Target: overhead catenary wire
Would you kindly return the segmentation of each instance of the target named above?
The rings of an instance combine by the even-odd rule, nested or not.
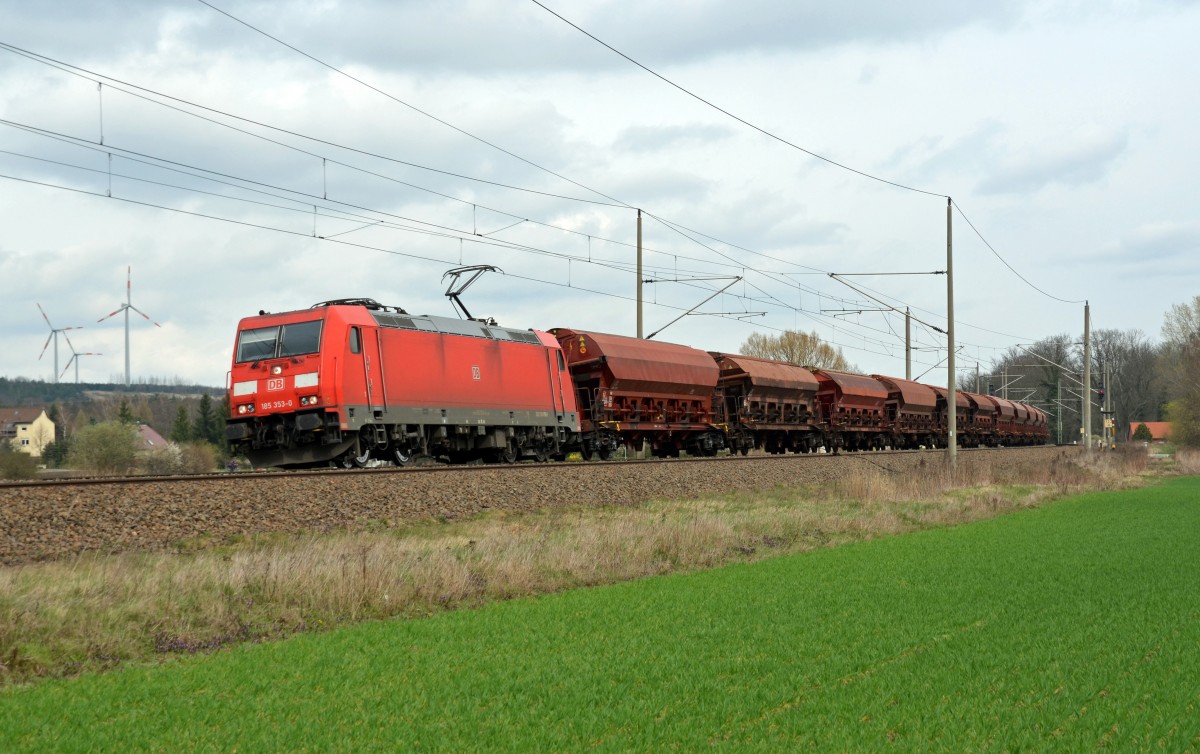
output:
[[[332,71],[374,91],[391,100],[466,136],[560,179],[629,208],[634,206],[606,193],[572,179],[478,136],[389,93],[287,42],[204,0],[196,0],[202,4],[261,35],[274,41]],[[950,199],[948,194],[921,189],[877,176],[836,161],[800,146],[723,109],[659,74],[566,19],[537,0],[531,0],[537,5],[600,44],[675,88],[753,129],[779,142],[832,165],[875,181],[920,194]]]
[[[5,43],[0,42],[2,48],[70,74],[100,84],[99,77],[112,81],[177,102],[275,131],[376,158],[504,188],[552,197],[587,202],[604,206],[614,206],[629,207],[625,204],[615,205],[529,189],[445,171],[351,147],[257,121],[195,103],[190,101],[117,79]],[[404,181],[340,161],[234,126],[134,92],[115,87],[110,82],[109,87],[138,98],[235,131],[324,161],[329,160],[353,170],[466,204],[477,206],[477,202],[470,202],[441,192]],[[652,214],[651,217],[697,245],[728,260],[728,266],[770,276],[775,273],[747,266],[690,237],[687,233],[693,233],[728,246],[772,261],[810,270],[817,274],[828,274],[822,270],[758,252],[711,236]],[[577,235],[586,235],[589,239],[595,236],[530,219],[522,218],[529,222]],[[808,287],[796,285],[798,289],[836,300],[845,301],[836,296]],[[491,207],[483,207],[490,211],[517,218],[515,214]],[[682,258],[706,264],[715,264],[711,261],[682,256]],[[611,239],[600,239],[627,247],[633,245]],[[667,254],[669,252],[647,249],[651,253]],[[1026,337],[995,333],[1027,340]],[[79,137],[66,137],[82,141]],[[978,327],[967,323],[961,323],[967,326]],[[163,160],[152,156],[151,159]],[[122,150],[134,154],[140,153]]]
[[[923,189],[879,176],[837,161],[799,145],[749,121],[717,105],[657,72],[564,17],[538,0],[530,0],[536,5],[624,59],[686,95],[773,140],[833,166],[871,180],[914,193],[950,199],[950,193]],[[1048,293],[1017,272],[994,248],[958,207],[959,213],[989,249],[1011,272],[1036,291],[1054,300],[1065,303],[1076,304],[1084,302],[1064,299]],[[952,202],[956,207],[958,202]]]
[[[269,192],[253,189],[226,181],[217,180],[207,176],[198,176],[192,173],[180,170],[176,167],[167,167],[163,169],[181,173],[192,177],[196,177],[226,185],[243,190],[248,190],[288,201],[296,202],[299,206],[292,208],[261,202],[255,202],[222,194],[216,194],[189,187],[180,186],[119,174],[117,176],[132,180],[156,184],[187,191],[216,196],[225,199],[248,202],[281,209],[289,209],[307,214],[311,205],[314,212],[313,218],[315,223],[317,217],[316,212],[316,206],[309,204],[305,201],[294,199]],[[387,223],[388,227],[398,230],[413,232],[421,232],[431,236],[454,237],[466,236],[466,231],[446,226],[428,223],[424,221],[398,216],[405,220],[438,228],[444,232],[409,227],[392,223]],[[823,316],[820,312],[810,313],[786,303],[774,296],[765,292],[760,286],[749,284],[769,298],[761,299],[755,297],[741,296],[747,300],[758,304],[777,305],[787,309],[792,309],[810,319],[817,321],[818,317]],[[568,260],[568,264],[572,260],[584,262],[582,258],[571,256],[536,248],[523,244],[517,244],[506,242],[498,245],[502,248],[513,250],[521,250]],[[360,225],[349,232],[383,222],[365,216],[352,213],[347,213],[343,210],[336,210],[340,214],[333,216],[345,219],[372,220],[365,225]],[[627,263],[611,260],[606,262],[593,257],[590,261],[598,266],[607,267],[629,271],[630,267]],[[86,142],[78,144],[71,140],[77,137],[62,137],[61,141],[94,151],[102,151],[111,157],[111,151],[101,150]],[[854,334],[847,337],[862,338],[864,342],[871,342],[885,348],[894,347],[894,344],[882,341],[859,334]],[[94,169],[71,165],[60,161],[47,160],[43,158],[21,155],[33,159],[96,172],[101,172]],[[300,193],[306,200],[320,198],[310,194],[306,194],[290,189],[284,189],[280,187],[271,187],[287,193]],[[9,122],[5,125],[11,125],[22,128],[26,128],[40,135],[49,135],[43,131],[35,128]],[[855,327],[876,332],[884,335],[889,334],[884,331],[869,327],[861,323],[855,323]],[[222,173],[225,177],[230,177],[236,180],[249,182],[258,185],[270,185]],[[165,167],[147,161],[134,159],[133,161],[160,168]],[[379,211],[354,205],[345,205],[368,211]],[[187,166],[202,172],[212,172],[205,169]],[[834,332],[846,329],[843,327],[833,326]],[[860,347],[842,343],[857,350],[865,350]],[[315,225],[312,235],[317,235]],[[49,138],[60,138],[59,136],[55,135]],[[162,159],[151,156],[150,159]],[[767,326],[767,329],[778,329]],[[477,243],[476,239],[468,239]],[[869,351],[873,353],[880,353],[877,351]],[[122,159],[131,159],[126,156]],[[333,202],[339,204],[345,204],[340,202]],[[343,235],[340,233],[332,235]],[[174,162],[177,166],[180,163]],[[885,355],[893,355],[889,353]]]
[[[552,196],[558,198],[570,199],[576,201],[591,201],[591,203],[598,204],[604,206],[620,206],[627,207],[630,205],[622,203],[618,205],[614,205],[601,202],[597,202],[589,200],[580,199],[576,197],[572,197],[555,194],[552,194],[548,192],[542,192],[534,190],[523,189],[520,187],[516,187],[489,181],[483,181],[482,182],[497,186],[502,188],[520,190],[530,191],[530,193],[540,194],[548,196]],[[772,259],[775,261],[804,268],[804,265],[799,265],[789,260],[785,260],[772,257],[738,246],[732,244],[728,244],[732,247],[737,248],[743,251],[747,251],[748,253],[757,254],[757,255],[765,258]],[[735,260],[728,256],[720,253],[704,244],[699,244],[708,250],[713,253],[717,254],[728,261],[730,266],[740,266],[744,268],[747,266],[742,265]],[[383,159],[394,159],[384,157],[360,150],[353,150],[355,149],[350,147],[346,147],[343,145],[338,145],[332,142],[324,142],[323,140],[315,139],[313,140],[333,145],[342,148],[349,149],[354,151],[358,151],[371,156],[375,157],[379,157]],[[837,300],[839,300],[838,297],[823,293],[815,289],[808,289],[813,293]],[[778,298],[769,294],[767,294],[773,303],[777,303],[781,304],[786,308],[794,308],[787,304],[783,304]],[[478,180],[480,179],[475,179],[468,176],[462,176],[458,174],[450,173],[446,171],[437,171],[431,168],[436,172],[440,172],[457,177],[465,178],[469,180]],[[765,271],[752,268],[748,268],[755,272],[755,273],[767,275],[777,274],[779,273],[770,273],[769,271]],[[558,230],[562,230],[566,232],[572,232],[579,233],[579,235],[586,235],[590,239],[594,236],[591,234],[585,234],[570,230],[570,229],[557,228]],[[283,132],[288,133],[292,135],[296,135],[302,138],[311,138],[313,137],[308,137],[302,134],[297,134],[294,132],[284,130],[280,130]],[[413,165],[414,167],[418,167],[422,169],[430,169],[423,166],[416,165],[415,163],[407,163],[403,161],[399,160],[392,160],[406,164]],[[444,194],[440,194],[440,192],[432,192],[435,193],[439,193],[439,195],[458,201],[463,201],[463,200]],[[416,186],[416,185],[398,181],[399,183],[404,183],[420,190],[429,190],[422,187]],[[240,129],[234,129],[260,138],[265,138],[260,135],[251,133]],[[277,142],[273,140],[268,139],[268,140],[286,147],[296,149],[296,148],[291,145],[282,144],[281,142]],[[228,117],[239,118],[239,116],[233,115],[228,113],[224,113],[220,111],[214,111],[222,114]],[[171,99],[175,99],[177,101],[186,102],[186,100],[180,100],[177,98],[173,98],[168,95],[163,95],[160,93],[154,93]],[[511,214],[506,212],[502,210],[498,210],[490,207],[490,211],[494,211],[501,214]],[[558,227],[543,223],[539,223],[537,221],[531,220],[529,221],[543,225],[546,225],[546,227]],[[209,120],[212,122],[229,127],[228,124],[220,124],[219,121],[214,121],[211,119],[205,118],[205,120]],[[697,261],[702,261],[706,264],[722,264],[720,263],[715,263],[705,260],[694,260]],[[411,222],[423,223],[425,221],[416,220],[409,218]],[[661,218],[656,217],[659,221],[664,223],[664,225],[670,221],[666,221]],[[629,246],[629,244],[625,244],[621,242],[613,241],[609,239],[610,242],[615,243],[619,243],[625,246]],[[243,119],[247,122],[254,123],[257,125],[263,125],[256,122]],[[194,113],[187,113],[196,117],[204,117],[198,115]],[[456,130],[461,130],[451,124],[446,124],[453,128],[456,128]],[[485,141],[483,142],[489,145],[494,147],[497,146]],[[385,176],[379,176],[390,180],[394,180],[389,177]],[[372,171],[364,171],[364,172],[375,175],[379,175],[370,172]],[[293,47],[284,43],[288,47],[295,50],[296,48]],[[297,50],[296,51],[307,56],[307,54],[301,51]],[[182,112],[188,112],[179,108],[173,108],[179,110]],[[353,168],[361,170],[361,168],[357,168],[357,166],[349,166]],[[133,94],[133,96],[140,96],[135,93],[127,92],[128,93]],[[726,243],[728,242],[719,241],[719,239],[713,239],[722,243]],[[809,313],[805,312],[805,316],[811,316]],[[582,184],[576,184],[582,187],[587,188],[589,187],[582,186]],[[170,107],[164,103],[157,103],[166,106]],[[322,157],[323,164],[326,158]],[[564,176],[558,176],[558,174],[553,174],[561,178]],[[687,235],[681,233],[686,239]],[[795,286],[799,289],[803,288],[800,286]],[[518,156],[514,155],[519,159],[523,159]],[[516,215],[510,215],[514,217],[519,217]],[[194,103],[187,103],[195,106]],[[669,253],[667,252],[656,252],[659,253]],[[758,288],[761,292],[764,289]],[[462,232],[460,231],[454,230],[454,232]],[[498,232],[500,231],[492,231],[492,233]],[[266,126],[265,127],[273,128],[274,127]],[[596,191],[593,189],[587,189],[589,190]],[[207,2],[203,4],[209,5]],[[150,99],[144,97],[142,99]],[[305,150],[297,150],[302,152]],[[359,81],[359,83],[365,83],[360,81]],[[694,242],[696,240],[690,239]],[[810,269],[816,269],[814,268],[807,268]],[[371,86],[368,83],[367,86]],[[153,99],[148,101],[154,101]],[[500,151],[506,151],[505,149]],[[535,163],[529,163],[536,165]],[[565,179],[569,181],[571,179]],[[514,224],[520,224],[519,222]],[[368,225],[363,227],[369,227]],[[753,300],[752,298],[747,300]],[[774,327],[769,329],[775,329]],[[1011,337],[1017,337],[1016,335]],[[223,13],[225,11],[220,11]],[[225,15],[230,15],[226,13]],[[355,78],[351,76],[350,78]],[[357,79],[354,80],[358,81]],[[408,103],[401,103],[404,104]],[[274,37],[271,38],[274,39]],[[889,326],[890,329],[890,323]]]
[[[308,233],[205,213],[117,196],[108,197],[103,193],[0,173],[1,178],[38,186],[106,199],[143,207],[162,210],[198,218],[222,222],[304,238],[312,238]],[[455,260],[434,257],[348,241],[343,239],[316,237],[317,241],[343,245],[348,247],[441,264],[454,264]],[[597,295],[629,301],[634,300],[630,296],[518,274],[506,273],[506,276],[535,283],[578,290]],[[891,356],[891,354],[844,344],[844,347],[878,355]],[[686,311],[688,307],[660,303],[656,306],[677,311]],[[714,314],[716,316],[734,321],[741,321],[737,317]],[[757,326],[778,331],[782,329],[759,324]],[[464,240],[481,243],[469,237]]]

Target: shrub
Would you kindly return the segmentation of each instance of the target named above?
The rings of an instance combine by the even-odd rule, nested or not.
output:
[[[1139,423],[1136,428],[1133,434],[1133,440],[1141,442],[1149,442],[1153,439],[1152,434],[1145,423]]]
[[[164,447],[153,450],[143,454],[140,463],[142,470],[146,473],[152,475],[169,475],[177,473],[180,469],[182,460],[182,453],[180,448],[172,442]]]
[[[213,446],[205,442],[193,442],[182,445],[180,449],[180,457],[179,472],[186,474],[197,474],[208,473],[216,470],[218,461],[217,452]]]
[[[36,476],[37,470],[37,462],[35,458],[12,447],[10,443],[4,440],[0,440],[0,479],[14,480],[19,479],[30,479]]]
[[[110,421],[84,427],[77,432],[73,439],[69,458],[72,466],[101,474],[128,474],[135,465],[136,450],[138,442],[137,431],[132,425]]]

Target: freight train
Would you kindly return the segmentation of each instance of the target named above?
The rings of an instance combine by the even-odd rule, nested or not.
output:
[[[608,459],[621,448],[647,447],[655,457],[712,456],[723,450],[745,455],[758,448],[770,454],[946,446],[948,410],[956,411],[959,446],[1044,444],[1049,436],[1046,414],[1036,407],[991,396],[958,391],[951,410],[947,389],[882,375],[860,375],[572,328],[514,330],[483,320],[414,315],[367,298],[324,301],[308,309],[247,317],[239,323],[228,387],[230,412],[225,431],[232,452],[247,457],[256,467],[367,466],[381,460],[403,466],[419,456],[454,463],[564,460],[573,451],[588,459]]]

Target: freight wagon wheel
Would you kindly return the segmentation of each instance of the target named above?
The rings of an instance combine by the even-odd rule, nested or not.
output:
[[[513,464],[517,461],[518,455],[516,448],[510,444],[500,451],[498,456],[500,461],[506,464]]]
[[[585,443],[582,447],[580,452],[581,456],[584,461],[592,461],[595,457],[594,448],[589,444]]]
[[[613,456],[613,449],[606,446],[604,446],[598,449],[598,453],[600,460],[605,461],[610,460]]]

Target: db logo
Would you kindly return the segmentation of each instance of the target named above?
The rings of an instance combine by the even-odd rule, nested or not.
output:
[[[268,391],[279,391],[284,389],[285,383],[284,378],[272,378],[267,380],[267,384],[266,387]]]
[[[479,366],[472,366],[471,371],[472,375],[472,379],[478,381],[481,379],[481,372]]]

